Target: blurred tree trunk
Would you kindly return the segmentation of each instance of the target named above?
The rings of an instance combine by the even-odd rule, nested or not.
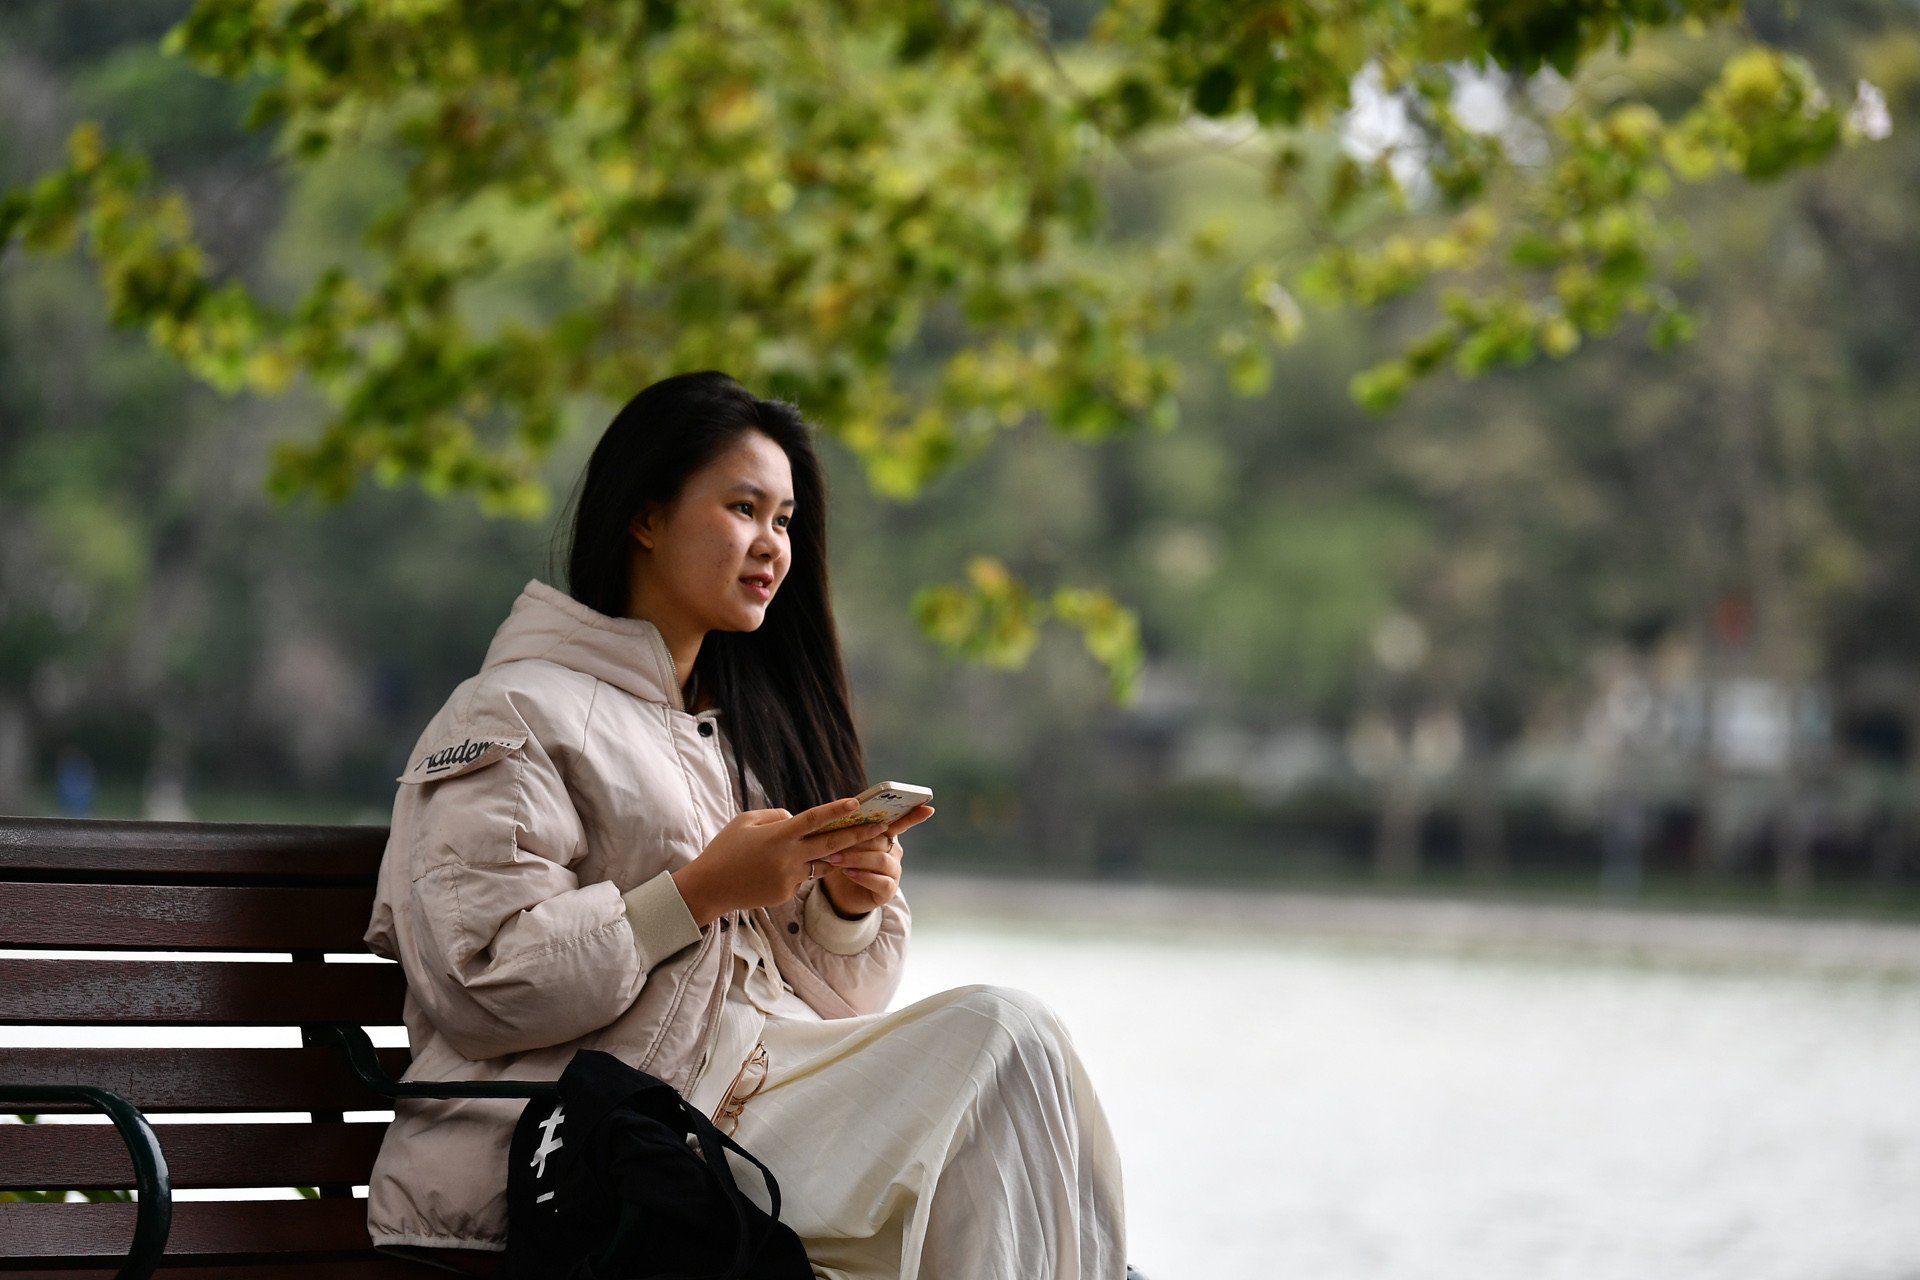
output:
[[[1032,866],[1061,874],[1079,859],[1082,835],[1092,817],[1075,797],[1087,795],[1083,773],[1074,769],[1071,762],[1081,759],[1083,744],[1073,734],[1048,729],[1037,736],[1022,762],[1018,784],[1019,822]]]
[[[1887,801],[1888,831],[1876,853],[1876,870],[1884,866],[1890,888],[1909,866],[1920,864],[1920,807],[1916,807],[1916,797],[1920,797],[1920,678],[1909,682],[1905,703],[1908,723],[1903,768],[1890,782]]]
[[[1644,882],[1647,842],[1650,824],[1644,789],[1630,768],[1608,797],[1602,814],[1601,883],[1602,891],[1617,898],[1633,898],[1639,894]]]
[[[1913,792],[1914,753],[1910,746],[1908,757],[1901,768],[1889,768],[1876,774],[1875,821],[1869,838],[1870,878],[1876,892],[1889,892],[1897,888],[1915,843],[1915,819],[1907,799]],[[1909,727],[1908,742],[1920,741],[1914,737],[1915,727]]]
[[[1717,738],[1720,710],[1721,687],[1727,677],[1719,639],[1712,634],[1711,623],[1703,649],[1701,688],[1701,730],[1698,753],[1695,809],[1697,817],[1693,834],[1692,862],[1695,881],[1705,883],[1720,878],[1731,860],[1731,818],[1728,782]]]
[[[12,694],[0,693],[0,812],[18,814],[26,811],[32,781],[33,737],[30,715],[25,700]]]
[[[194,719],[189,710],[176,701],[168,698],[155,713],[157,733],[143,783],[142,818],[160,821],[187,821],[194,817],[187,796],[194,742]]]
[[[1811,894],[1814,882],[1815,820],[1803,786],[1784,787],[1774,836],[1776,851],[1776,891],[1781,900],[1791,903],[1804,902]]]
[[[1807,752],[1800,730],[1800,700],[1808,669],[1800,656],[1794,589],[1787,563],[1791,535],[1787,507],[1794,497],[1795,459],[1789,432],[1766,397],[1754,386],[1750,370],[1728,402],[1727,425],[1731,482],[1741,514],[1742,548],[1753,603],[1755,672],[1779,698],[1782,717],[1782,754],[1768,826],[1774,861],[1776,894],[1786,902],[1805,900],[1813,887],[1813,828]],[[1764,332],[1764,316],[1754,315],[1752,332]]]
[[[1502,758],[1504,743],[1496,741],[1485,727],[1468,722],[1461,771],[1460,815],[1463,864],[1469,878],[1486,884],[1504,880],[1510,868],[1505,818]]]
[[[1373,857],[1375,876],[1382,881],[1399,883],[1414,880],[1422,870],[1422,837],[1427,808],[1409,752],[1402,751],[1395,764],[1384,773],[1379,790]]]

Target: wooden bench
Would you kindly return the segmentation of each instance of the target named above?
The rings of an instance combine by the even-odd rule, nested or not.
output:
[[[361,1028],[400,1025],[405,983],[396,964],[327,962],[325,955],[362,954],[385,829],[0,818],[0,951],[246,953],[245,958],[0,956],[0,1027],[29,1028],[38,1047],[16,1047],[22,1034],[0,1035],[0,1114],[106,1111],[113,1124],[0,1124],[0,1191],[137,1189],[133,1203],[0,1203],[0,1274],[139,1279],[158,1269],[176,1280],[253,1277],[311,1280],[431,1276],[420,1261],[470,1274],[491,1275],[499,1254],[436,1251],[411,1258],[372,1251],[362,1198],[385,1123],[344,1118],[347,1112],[389,1110],[396,1095],[525,1097],[551,1092],[552,1085],[407,1085],[393,1083],[409,1063],[405,1049],[374,1049]],[[63,1028],[293,1028],[286,1048],[86,1047]],[[314,1199],[174,1201],[175,1189],[315,1187]],[[277,1122],[147,1124],[146,1115],[266,1112]]]

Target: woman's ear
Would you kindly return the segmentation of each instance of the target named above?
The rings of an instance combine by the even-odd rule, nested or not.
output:
[[[655,507],[653,503],[647,503],[632,518],[629,523],[629,533],[642,548],[651,551],[654,545],[654,527]]]

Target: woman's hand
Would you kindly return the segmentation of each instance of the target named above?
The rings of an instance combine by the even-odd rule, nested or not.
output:
[[[863,915],[891,900],[897,892],[901,873],[900,848],[896,841],[899,834],[934,815],[933,806],[921,805],[861,842],[843,849],[824,876],[821,891],[827,893],[829,902],[841,916],[852,918]],[[872,832],[870,827],[854,829]]]
[[[793,815],[783,809],[748,810],[731,819],[693,861],[673,872],[673,879],[697,924],[703,927],[726,912],[743,908],[770,906],[790,899],[815,871],[809,864],[837,865],[852,847],[873,841],[872,828],[855,826],[817,834],[821,826],[856,810],[857,800],[838,800]]]

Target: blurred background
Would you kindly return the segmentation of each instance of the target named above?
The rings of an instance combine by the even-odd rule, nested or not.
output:
[[[1021,430],[904,504],[875,497],[855,460],[832,443],[834,589],[872,775],[932,786],[941,814],[910,842],[928,930],[913,992],[973,980],[1010,980],[1058,999],[1107,1087],[1136,1192],[1138,1261],[1152,1276],[1720,1276],[1879,1280],[1920,1276],[1920,1014],[1920,500],[1920,9],[1903,0],[1805,5],[1766,38],[1884,91],[1894,125],[1887,139],[1773,184],[1716,183],[1680,193],[1700,270],[1684,285],[1701,337],[1665,356],[1625,338],[1498,377],[1424,384],[1384,418],[1354,406],[1351,375],[1411,332],[1410,312],[1316,313],[1261,391],[1194,350],[1175,428],[1087,443]],[[262,480],[274,444],[312,430],[314,401],[219,396],[106,320],[98,285],[81,261],[14,255],[0,261],[0,813],[383,823],[406,751],[531,577],[553,580],[551,523],[481,517],[468,502],[370,486],[339,508],[271,503]],[[58,164],[73,124],[97,118],[188,191],[199,229],[268,294],[342,254],[396,179],[375,157],[343,153],[291,179],[242,120],[247,95],[157,52],[185,0],[9,0],[0,7],[0,187]],[[1050,633],[1016,673],[958,665],[920,635],[909,602],[975,555],[1107,587],[1140,612],[1146,660],[1137,700],[1122,707],[1072,635]],[[1232,240],[1272,215],[1259,175],[1221,154],[1105,174],[1117,243],[1205,223]],[[598,432],[590,426],[557,446],[546,479],[564,497]],[[1163,1010],[1159,1053],[1140,1043],[1141,1008]],[[1059,2],[1057,29],[1083,28],[1096,6]],[[1652,39],[1635,56],[1658,72],[1669,45]]]
[[[873,774],[932,784],[944,803],[915,856],[951,869],[1114,879],[1384,883],[1804,903],[1902,913],[1920,905],[1920,451],[1919,131],[1894,128],[1891,137],[1776,184],[1720,183],[1680,194],[1701,267],[1687,288],[1703,337],[1670,357],[1628,339],[1593,344],[1572,360],[1463,383],[1441,377],[1383,419],[1354,407],[1347,380],[1405,329],[1398,313],[1317,315],[1260,395],[1237,394],[1220,362],[1193,352],[1176,428],[1087,444],[1022,430],[909,505],[878,500],[837,445],[833,574]],[[318,419],[314,401],[218,397],[103,319],[103,302],[82,261],[11,255],[0,276],[0,809],[38,813],[379,821],[416,728],[475,665],[519,586],[549,572],[550,523],[477,517],[468,502],[368,486],[341,509],[271,505],[261,483],[269,450]],[[371,153],[342,153],[293,181],[241,121],[247,93],[159,53],[156,40],[189,7],[180,0],[13,0],[0,11],[0,179],[17,183],[58,162],[73,124],[97,118],[189,192],[199,228],[268,293],[342,253],[395,179]],[[982,672],[948,662],[915,631],[909,600],[974,554],[1106,586],[1141,612],[1147,664],[1138,701],[1119,709],[1069,635],[1050,636],[1024,672]],[[1106,175],[1118,241],[1202,223],[1248,238],[1276,214],[1254,171],[1226,154]],[[1840,80],[1871,78],[1900,119],[1920,82],[1920,22],[1910,4],[1813,5],[1768,35]],[[597,431],[591,420],[553,455],[547,480],[564,497]],[[1069,32],[1092,8],[1061,4],[1055,20]]]

